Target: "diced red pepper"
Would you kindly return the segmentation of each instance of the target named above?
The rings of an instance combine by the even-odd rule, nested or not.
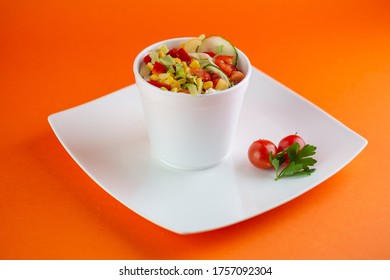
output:
[[[157,81],[153,80],[149,80],[148,82],[153,85],[159,88],[163,87],[167,89],[168,90],[172,89],[171,88],[170,85]]]
[[[152,61],[151,57],[149,56],[151,55],[146,55],[143,60],[145,64],[146,64]]]
[[[166,54],[169,55],[173,58],[177,58],[178,57],[177,53],[177,49],[175,48],[173,48]]]
[[[181,47],[178,51],[177,49],[177,55],[180,60],[186,62],[190,62],[191,60],[191,58],[186,51],[182,48]]]
[[[155,74],[165,73],[166,71],[166,66],[156,61],[154,64],[154,66],[152,70],[152,73]]]

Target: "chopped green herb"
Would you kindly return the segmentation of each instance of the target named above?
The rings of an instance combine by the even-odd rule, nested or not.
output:
[[[315,171],[315,169],[311,168],[317,161],[312,157],[316,152],[316,146],[306,144],[300,151],[299,149],[300,147],[298,143],[295,143],[290,146],[284,150],[276,154],[275,156],[270,153],[269,159],[276,171],[275,180],[279,180],[280,178],[292,176],[296,176],[309,175]],[[281,168],[287,159],[288,159],[287,165],[283,168]]]

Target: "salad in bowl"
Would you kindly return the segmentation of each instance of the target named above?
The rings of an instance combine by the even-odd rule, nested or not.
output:
[[[239,56],[237,50],[231,42],[220,36],[208,36],[202,35],[197,38],[193,38],[182,42],[178,47],[169,48],[164,44],[159,46],[155,49],[149,50],[147,55],[143,57],[143,61],[140,67],[140,76],[152,85],[167,91],[195,95],[207,94],[227,89],[236,85],[242,81],[245,77],[244,72],[238,67]]]

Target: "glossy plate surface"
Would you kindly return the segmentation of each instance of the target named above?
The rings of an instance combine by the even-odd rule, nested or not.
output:
[[[248,90],[244,102],[231,154],[225,161],[216,167],[199,171],[181,171],[164,166],[151,156],[138,89],[132,85],[87,103],[49,116],[49,122],[59,140],[71,156],[90,177],[101,187],[119,201],[135,212],[159,226],[180,234],[187,234],[213,230],[239,222],[260,214],[287,202],[306,192],[336,173],[353,159],[368,144],[365,139],[311,103],[260,71],[254,68]],[[316,171],[309,177],[290,178],[274,181],[274,172],[270,170],[260,170],[252,167],[247,158],[247,149],[254,140],[261,138],[268,139],[276,143],[283,137],[297,131],[308,143],[317,146]]]

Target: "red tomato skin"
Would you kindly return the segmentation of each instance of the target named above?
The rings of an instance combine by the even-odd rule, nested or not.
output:
[[[191,68],[190,71],[191,74],[197,76],[197,77],[202,79],[203,82],[206,82],[211,80],[211,76],[210,75],[205,69],[199,68]]]
[[[237,84],[242,80],[246,77],[245,76],[242,72],[237,70],[233,70],[231,73],[230,77],[229,77],[231,81],[235,84]]]
[[[230,76],[233,70],[236,70],[235,66],[231,63],[233,63],[233,56],[222,55],[218,55],[214,57],[214,61],[217,66],[228,76]]]
[[[215,60],[220,61],[222,61],[227,64],[231,64],[232,66],[233,62],[233,56],[223,55],[217,55],[216,57],[215,55]]]
[[[248,158],[251,163],[256,167],[262,169],[268,169],[272,167],[273,167],[270,161],[269,160],[269,153],[270,155],[271,151],[274,156],[277,152],[277,148],[275,144],[268,140],[263,139],[259,139],[259,140],[254,141],[251,145],[248,150]]]
[[[300,149],[301,149],[305,146],[305,142],[303,138],[296,134],[291,134],[293,135],[289,135],[280,140],[280,141],[278,145],[278,152],[280,152],[284,150],[288,147],[295,143],[297,143],[300,145]]]

